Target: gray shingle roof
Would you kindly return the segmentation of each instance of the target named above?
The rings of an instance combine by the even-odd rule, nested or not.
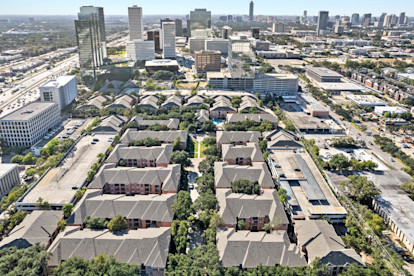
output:
[[[250,158],[252,162],[264,162],[263,156],[261,151],[258,145],[258,143],[247,143],[246,146],[242,145],[238,145],[226,144],[222,146],[222,156],[223,160],[241,158]]]
[[[76,108],[79,109],[86,109],[92,107],[94,107],[98,109],[102,109],[103,107],[103,105],[102,105],[104,102],[111,101],[111,97],[104,95],[100,95],[91,99],[85,104],[78,107]]]
[[[217,131],[216,134],[217,143],[220,144],[225,144],[231,142],[259,142],[259,137],[260,139],[261,135],[259,131]]]
[[[341,266],[355,262],[363,266],[363,262],[360,256],[352,249],[346,249],[343,241],[336,233],[332,225],[331,225],[325,220],[299,220],[295,222],[295,231],[298,241],[298,246],[306,247],[309,263],[313,261],[316,258],[320,258],[323,263],[335,266]]]
[[[258,122],[262,122],[263,120],[267,120],[271,122],[275,125],[277,125],[278,121],[276,117],[274,115],[270,114],[240,114],[236,113],[238,114],[227,114],[226,122],[229,123],[235,123],[246,120],[252,120]]]
[[[67,226],[64,231],[59,234],[48,250],[52,255],[48,263],[51,266],[57,266],[60,262],[72,257],[77,256],[89,260],[93,259],[101,253],[107,255],[113,255],[118,260],[130,264],[149,266],[162,269],[165,268],[168,254],[171,234],[171,229],[167,227],[134,230],[130,230],[115,234],[105,230],[96,230],[86,229],[80,230],[80,227]]]
[[[270,234],[264,232],[236,231],[234,229],[222,228],[217,230],[217,246],[219,253],[219,257],[221,262],[224,267],[237,266],[241,265],[244,268],[255,268],[261,264],[267,266],[273,266],[277,264],[284,266],[294,267],[307,265],[305,258],[301,254],[295,245],[290,243],[287,233],[284,231],[274,231]]]
[[[169,131],[140,131],[132,129],[127,129],[123,135],[121,139],[121,143],[124,144],[128,145],[129,144],[131,140],[142,140],[149,137],[158,139],[160,141],[165,141],[171,143],[175,141],[178,136],[183,144],[187,139],[187,131],[185,130]]]
[[[237,218],[248,219],[246,218],[258,217],[262,218],[267,216],[271,221],[276,217],[280,224],[287,224],[289,223],[282,204],[281,203],[276,190],[264,189],[261,195],[249,195],[237,193],[232,193],[231,189],[217,189],[216,192],[219,208],[219,213],[226,224],[231,224],[235,225],[237,222]]]
[[[145,147],[135,147],[133,146],[129,147],[124,144],[118,144],[111,153],[108,158],[106,162],[109,163],[118,163],[120,159],[135,159],[156,160],[156,163],[161,163],[168,164],[170,161],[171,155],[173,151],[173,145],[169,144],[162,144],[161,146]]]
[[[130,109],[137,100],[137,97],[136,97],[132,95],[121,95],[116,98],[115,99],[113,103],[107,106],[109,108],[125,108]]]
[[[165,125],[170,129],[178,129],[180,121],[178,118],[173,118],[166,120],[146,120],[141,117],[137,116],[136,116],[131,119],[131,123],[133,121],[137,122],[137,123],[141,129],[145,129],[152,125],[157,124],[161,125]]]
[[[156,221],[165,222],[172,222],[173,218],[173,212],[170,208],[176,199],[176,194],[168,194],[154,195],[156,194],[128,196],[124,195],[106,194],[101,195],[101,190],[87,190],[81,201],[77,205],[72,214],[67,221],[67,225],[77,225],[82,224],[87,216],[110,219],[118,215],[120,215],[128,219],[135,219]]]
[[[304,146],[301,143],[297,141],[297,137],[292,133],[289,132],[282,129],[276,129],[278,130],[274,130],[266,132],[263,135],[266,140],[268,140],[268,148],[299,148]]]
[[[251,165],[253,166],[248,166],[230,165],[226,162],[215,162],[215,188],[231,188],[231,183],[239,179],[245,179],[249,180],[253,182],[257,182],[263,188],[267,187],[270,188],[274,188],[274,183],[268,168],[265,162],[256,162]]]
[[[180,183],[181,165],[177,164],[172,165],[168,165],[168,167],[142,168],[137,168],[119,167],[115,168],[110,164],[106,164],[87,188],[96,189],[102,189],[105,184],[130,184],[134,183],[139,184],[144,184],[159,185],[163,191],[178,191]]]
[[[217,110],[224,110],[237,111],[237,109],[233,107],[232,106],[230,99],[227,97],[221,95],[214,98],[215,102],[211,108],[210,110],[212,111]]]
[[[171,95],[173,96],[168,97],[165,101],[161,106],[161,108],[166,108],[177,107],[177,108],[181,107],[182,103],[182,99],[181,97],[176,95]]]
[[[128,121],[128,118],[123,116],[115,115],[111,115],[102,120],[102,121],[99,126],[96,127],[91,131],[96,132],[102,132],[100,131],[109,132],[118,132],[121,130],[121,126],[126,122]]]
[[[259,105],[256,100],[256,99],[253,98],[248,96],[243,96],[242,99],[242,103],[241,101],[240,106],[238,109],[239,112],[243,110],[248,110],[253,107],[260,111],[264,111]]]
[[[204,109],[201,109],[196,112],[196,120],[199,122],[204,123],[206,121],[210,120],[208,111]]]
[[[200,95],[193,95],[195,96],[190,96],[186,98],[187,104],[186,102],[185,106],[199,106],[199,105],[204,103],[204,101],[205,97]]]
[[[140,100],[140,104],[139,102],[138,107],[143,108],[149,108],[158,109],[158,104],[157,106],[158,98],[158,97],[151,95],[150,96],[146,96],[141,98]]]
[[[57,223],[59,219],[63,217],[62,212],[49,210],[45,211],[36,210],[31,213],[27,215],[24,220],[11,231],[8,236],[3,238],[3,239],[0,243],[0,248],[7,247],[15,246],[18,248],[25,248],[34,245],[35,243],[39,243],[46,246],[54,232],[57,228]]]

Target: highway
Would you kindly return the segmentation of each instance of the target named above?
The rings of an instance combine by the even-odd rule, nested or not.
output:
[[[0,96],[0,108],[4,112],[0,114],[3,116],[15,110],[24,104],[20,103],[18,105],[17,100],[26,96],[26,105],[30,101],[36,101],[40,96],[38,90],[33,91],[48,80],[69,72],[77,64],[78,60],[78,54],[73,54],[68,58],[58,63],[50,70],[46,70],[47,65],[43,65],[39,71],[25,78],[17,83],[15,83],[13,87],[5,90]],[[17,87],[21,88],[12,95],[12,90]],[[12,108],[13,104],[16,107]],[[31,95],[29,98],[29,93]]]

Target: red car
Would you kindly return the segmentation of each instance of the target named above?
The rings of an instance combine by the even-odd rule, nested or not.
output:
[[[360,133],[356,133],[360,136],[362,135]]]

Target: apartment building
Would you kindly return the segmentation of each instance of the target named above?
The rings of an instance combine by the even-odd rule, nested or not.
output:
[[[246,143],[246,145],[238,145],[226,144],[222,146],[222,159],[230,165],[247,165],[251,166],[255,162],[264,162],[263,156],[261,151],[257,143]]]
[[[0,119],[1,138],[10,146],[26,146],[28,147],[33,145],[43,138],[49,131],[61,123],[61,119],[59,105],[54,102],[33,102],[1,118]]]
[[[103,193],[108,194],[143,195],[156,194],[177,193],[180,185],[181,166],[178,164],[171,164],[165,167],[159,167],[153,168],[149,167],[143,168],[117,167],[113,164],[105,164],[104,166],[93,181],[88,187],[90,189],[102,189]]]

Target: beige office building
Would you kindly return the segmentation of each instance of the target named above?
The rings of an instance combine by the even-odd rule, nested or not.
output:
[[[203,50],[195,53],[195,68],[197,73],[215,72],[220,71],[221,59],[221,53],[220,51],[208,50]]]

